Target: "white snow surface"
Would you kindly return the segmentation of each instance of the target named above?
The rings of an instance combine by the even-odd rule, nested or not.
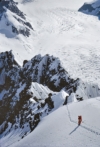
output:
[[[54,107],[53,111],[57,109],[61,106],[62,106],[65,100],[66,96],[68,97],[69,96],[66,92],[62,90],[63,91],[57,92],[59,93],[54,96],[52,96],[52,99],[54,103]]]
[[[68,98],[68,103],[77,102],[77,100],[75,94],[76,93],[71,93],[71,94]]]
[[[83,101],[81,102],[76,102],[70,103],[67,105],[61,107],[49,115],[43,118],[42,120],[33,132],[24,138],[20,141],[16,143],[10,145],[9,147],[54,147],[67,147],[65,146],[72,147],[80,147],[78,146],[85,147],[99,147],[100,145],[100,116],[99,118],[100,112],[100,97],[99,97],[92,99]],[[82,122],[80,126],[77,125],[78,119],[78,115],[82,115]],[[7,147],[6,142],[1,142],[1,143],[3,146],[0,147]],[[9,140],[15,136],[11,137],[10,135]],[[4,141],[6,140],[1,140]]]
[[[46,99],[47,98],[49,93],[54,93],[54,92],[50,90],[47,86],[43,86],[42,84],[39,84],[35,82],[32,82],[32,84],[30,90],[32,93],[33,91],[33,96],[39,99]],[[55,93],[56,93],[56,92],[55,91]]]
[[[10,28],[5,28],[6,19],[4,18],[0,27],[0,52],[12,49],[16,59],[19,64],[22,65],[24,59],[29,59],[38,54],[43,54],[41,55],[49,54],[58,57],[61,61],[64,67],[71,77],[76,78],[81,78],[84,82],[80,84],[76,92],[77,95],[81,95],[84,99],[88,99],[83,101],[84,102],[77,102],[74,92],[68,99],[68,105],[62,106],[64,99],[67,94],[62,91],[56,95],[52,97],[56,110],[47,116],[43,118],[35,130],[24,138],[20,140],[19,134],[23,134],[22,130],[14,130],[0,140],[0,147],[64,147],[99,147],[100,145],[100,97],[95,96],[99,96],[100,94],[99,89],[100,91],[100,38],[100,22],[96,16],[87,15],[77,11],[85,2],[94,2],[91,0],[75,0],[75,2],[72,0],[15,0],[20,3],[18,5],[19,9],[23,11],[26,15],[27,20],[31,23],[34,30],[32,31],[30,37],[25,37],[22,35],[17,35],[9,34]],[[33,83],[31,89],[39,99],[42,91],[42,97],[44,97],[43,91],[50,91],[41,87],[37,83]],[[12,14],[8,11],[7,15],[8,19],[11,23],[16,25],[15,20],[12,19]],[[77,124],[78,115],[82,115],[83,122],[79,127]],[[4,74],[0,73],[0,82],[1,86],[5,80]],[[37,92],[34,88],[34,84],[40,91],[40,96]],[[31,97],[30,101],[35,102]],[[89,99],[90,97],[96,97],[96,98]],[[0,64],[0,68],[2,68],[2,64]],[[85,83],[84,87],[81,85]],[[4,95],[5,91],[1,94]],[[18,23],[18,28],[20,25]],[[19,94],[19,90],[17,94]],[[56,68],[55,66],[52,67]]]
[[[21,0],[17,0],[15,1],[19,2],[18,6],[20,10],[24,12],[24,14],[26,14],[27,21],[29,21],[32,25],[34,30],[30,32],[32,34],[28,37],[24,37],[23,35],[9,36],[7,38],[7,34],[4,33],[8,29],[3,30],[2,34],[2,29],[0,29],[0,51],[10,50],[12,49],[16,59],[18,63],[22,65],[23,60],[32,58],[34,55],[41,54],[43,55],[48,54],[53,55],[60,58],[61,61],[64,67],[69,73],[73,78],[80,78],[84,81],[90,82],[100,83],[100,47],[100,39],[99,41],[100,35],[100,22],[97,17],[88,15],[78,12],[78,9],[86,2],[94,2],[91,0],[76,0],[74,3],[73,0]],[[13,14],[8,11],[7,15],[10,22],[14,24],[16,24],[12,18],[13,17],[9,17]],[[6,23],[5,20],[1,23]],[[20,27],[20,24],[18,24],[18,27]]]

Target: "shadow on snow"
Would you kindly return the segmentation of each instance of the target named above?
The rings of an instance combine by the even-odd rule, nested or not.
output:
[[[79,125],[76,127],[75,128],[75,129],[68,134],[70,135],[76,131],[78,129]]]

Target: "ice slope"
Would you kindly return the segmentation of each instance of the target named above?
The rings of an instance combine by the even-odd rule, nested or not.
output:
[[[99,147],[100,145],[100,116],[100,97],[96,97],[98,98],[88,100],[81,102],[74,102],[65,106],[63,106],[58,109],[46,117],[42,119],[38,126],[33,132],[23,139],[15,144],[12,144],[10,147],[55,147],[67,147],[65,146],[72,147],[80,147],[78,146],[85,147]],[[82,115],[83,119],[83,121],[81,125],[79,126],[77,125],[77,121],[78,115]]]
[[[50,54],[59,57],[63,64],[65,69],[66,69],[73,78],[77,77],[82,79],[83,81],[90,82],[100,83],[100,50],[99,52],[100,42],[99,38],[100,36],[100,22],[97,17],[87,15],[80,12],[78,12],[78,10],[84,3],[85,2],[92,2],[89,0],[86,1],[82,0],[78,0],[73,3],[73,1],[65,0],[62,1],[58,0],[54,1],[46,0],[36,0],[32,1],[24,0],[15,0],[20,3],[19,4],[18,6],[20,10],[22,10],[26,15],[27,20],[31,22],[33,29],[34,27],[34,31],[31,31],[31,36],[27,37],[23,37],[22,35],[18,35],[17,38],[5,38],[5,36],[1,34],[0,46],[2,46],[1,50],[5,50],[12,49],[14,53],[17,60],[22,64],[23,59],[28,59],[39,53],[43,55],[48,54]]]

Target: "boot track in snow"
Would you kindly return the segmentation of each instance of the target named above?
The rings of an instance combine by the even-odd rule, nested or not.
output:
[[[80,127],[81,127],[87,130],[88,131],[89,131],[93,133],[96,135],[100,135],[100,132],[98,132],[86,126],[82,125],[80,125]],[[70,113],[69,108],[68,110],[68,105],[65,107],[67,108],[69,120],[73,123],[77,124],[77,122],[72,119]],[[71,135],[73,131],[74,132],[79,126],[78,126],[70,133]],[[99,101],[98,98],[97,100]],[[86,124],[85,122],[84,124]]]

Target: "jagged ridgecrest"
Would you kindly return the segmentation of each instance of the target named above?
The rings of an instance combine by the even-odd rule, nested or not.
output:
[[[24,65],[22,71],[23,69],[23,74],[24,74],[23,76],[27,79],[29,79],[33,81],[33,82],[37,82],[44,85],[48,86],[51,90],[55,91],[59,91],[63,88],[67,89],[66,90],[70,89],[69,92],[74,91],[75,91],[76,87],[77,87],[78,79],[76,81],[71,78],[70,77],[69,75],[62,66],[61,62],[60,62],[59,58],[57,58],[53,56],[46,55],[42,57],[40,56],[42,55],[37,55],[25,64]]]
[[[32,130],[36,127],[40,120],[40,117],[42,117],[49,114],[50,112],[54,107],[54,103],[52,99],[52,95],[56,95],[58,93],[52,91],[59,91],[63,89],[64,89],[70,93],[76,90],[76,89],[78,82],[78,78],[76,81],[70,78],[69,74],[64,69],[59,59],[53,56],[46,55],[42,57],[41,55],[38,55],[34,57],[29,61],[25,60],[23,63],[23,67],[20,67],[17,63],[11,50],[10,52],[5,52],[0,54],[0,125],[1,125],[0,129],[0,133],[3,133],[8,126],[9,128],[9,122],[13,127],[11,128],[20,128],[24,129],[23,127],[28,124],[28,130]],[[60,97],[66,94],[62,94],[62,92],[59,92]],[[59,97],[58,95],[57,98]],[[62,98],[61,101],[62,103]]]

